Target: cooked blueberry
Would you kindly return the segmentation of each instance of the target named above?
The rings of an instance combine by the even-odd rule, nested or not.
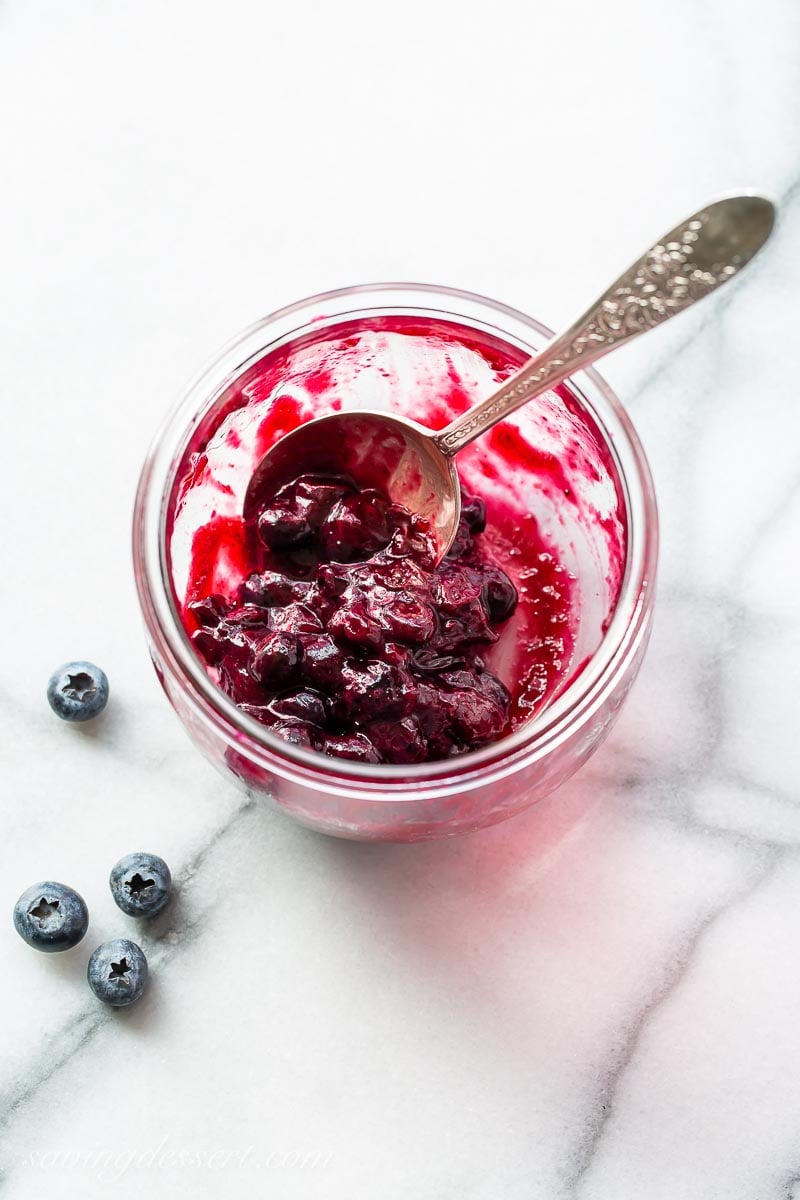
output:
[[[479,678],[479,687],[493,702],[497,707],[507,714],[511,698],[509,690],[497,676],[490,672],[482,669]]]
[[[226,614],[228,607],[223,597],[218,594],[214,594],[192,602],[188,605],[188,609],[193,615],[199,626],[210,628],[216,627]]]
[[[197,653],[210,665],[216,665],[222,657],[223,647],[221,641],[215,635],[216,631],[207,627],[202,627],[191,633],[191,642]]]
[[[377,621],[373,619],[363,598],[355,598],[341,606],[330,618],[327,626],[329,633],[339,640],[344,640],[361,647],[376,649],[382,646],[386,636]]]
[[[460,567],[454,564],[443,565],[433,586],[433,593],[436,604],[447,613],[463,612],[480,599],[482,593],[483,574],[468,567]]]
[[[332,711],[337,718],[348,721],[356,721],[404,715],[412,711],[417,693],[417,686],[409,672],[378,659],[347,663],[342,670],[339,689],[332,702]]]
[[[52,674],[48,683],[47,696],[51,708],[61,719],[72,722],[83,722],[98,716],[106,706],[109,695],[108,679],[101,669],[88,661],[78,661],[65,664]]]
[[[382,652],[382,656],[383,660],[392,665],[402,667],[409,667],[412,654],[410,647],[399,642],[387,641],[383,643]]]
[[[472,553],[474,546],[472,534],[466,521],[463,516],[457,527],[455,536],[444,561],[447,562],[469,558]]]
[[[295,508],[300,512],[313,529],[317,529],[335,504],[347,493],[353,491],[351,486],[342,481],[325,479],[315,476],[306,476],[297,479],[290,489]]]
[[[295,634],[312,633],[322,629],[322,622],[316,614],[307,604],[293,603],[284,607],[272,609],[271,625],[273,629]]]
[[[394,559],[387,557],[347,568],[353,577],[364,581],[362,586],[394,592],[407,592],[429,596],[432,574],[411,558]]]
[[[407,717],[400,720],[382,720],[371,723],[368,732],[371,740],[382,760],[388,763],[399,764],[419,762],[425,760],[427,749],[426,739],[414,717]]]
[[[89,960],[87,970],[88,983],[97,998],[113,1007],[126,1007],[140,998],[148,981],[148,964],[143,951],[137,944],[127,939],[115,939],[96,947]]]
[[[223,657],[218,667],[218,679],[220,687],[238,705],[244,706],[248,705],[257,706],[263,704],[264,696],[264,687],[251,673],[247,660],[243,661],[231,654]]]
[[[474,534],[483,532],[486,527],[487,516],[485,503],[481,498],[464,494],[462,500],[461,516],[470,531]]]
[[[436,630],[436,619],[430,604],[418,597],[406,592],[394,592],[384,603],[373,605],[373,611],[376,619],[385,636],[412,644],[423,644],[429,642]]]
[[[318,568],[317,577],[318,585],[323,592],[331,597],[341,596],[347,589],[352,580],[353,574],[343,563],[322,563]]]
[[[487,690],[488,674],[484,674],[475,687],[458,687],[449,692],[442,691],[441,700],[448,714],[454,730],[467,744],[477,747],[487,744],[502,733],[507,721],[507,692],[504,705],[499,689]]]
[[[289,744],[306,749],[315,749],[321,738],[321,732],[309,723],[299,719],[290,718],[276,722],[272,727],[273,732]]]
[[[459,668],[464,666],[465,660],[463,656],[439,653],[435,650],[423,649],[415,652],[413,656],[413,668],[415,672],[424,675],[435,675],[445,671]]]
[[[251,630],[262,631],[271,626],[272,618],[272,613],[264,606],[252,603],[248,603],[230,609],[224,619],[217,628],[219,637],[233,641],[241,630]]]
[[[272,714],[276,717],[284,719],[289,718],[297,718],[318,726],[324,726],[327,720],[327,708],[323,696],[318,693],[308,690],[298,690],[284,694],[274,700],[269,707]]]
[[[277,630],[269,633],[255,644],[250,661],[250,671],[257,682],[270,687],[280,687],[290,681],[298,665],[302,652],[300,643],[295,635]]]
[[[387,560],[402,559],[405,565],[416,560],[417,564],[429,569],[433,567],[435,560],[435,546],[428,533],[414,526],[407,519],[397,521],[385,550]]]
[[[319,628],[324,628],[337,609],[337,600],[322,589],[317,581],[310,586],[305,598],[303,607],[312,612],[319,623]],[[306,632],[304,629],[298,632]]]
[[[253,604],[263,607],[285,606],[295,601],[301,601],[307,593],[311,585],[307,582],[293,580],[275,571],[267,570],[263,572],[250,575],[240,588],[240,599],[243,604]]]
[[[330,735],[326,737],[322,748],[324,753],[330,756],[354,761],[377,764],[381,762],[381,758],[372,742],[365,734],[356,731],[356,733],[337,735]]]
[[[499,635],[488,622],[484,606],[477,600],[468,610],[455,614],[443,614],[437,637],[437,642],[442,651],[457,653],[473,645],[493,643],[498,640]]]
[[[348,659],[329,634],[318,635],[305,635],[300,638],[303,650],[302,665],[302,676],[313,687],[317,687],[327,693],[334,691],[341,682],[343,670]]]
[[[109,884],[113,898],[120,909],[128,915],[138,917],[153,917],[162,911],[169,901],[172,887],[171,874],[166,862],[159,856],[143,852],[135,852],[125,856],[116,863],[110,872]]]
[[[257,527],[259,537],[267,548],[275,550],[294,548],[307,542],[312,534],[311,526],[302,514],[287,505],[277,504],[264,509],[259,516]]]
[[[456,744],[456,734],[452,727],[448,713],[442,701],[442,690],[437,686],[422,683],[418,690],[418,695],[413,715],[426,742],[426,759],[441,759],[449,756]]]
[[[214,595],[189,607],[196,623],[193,644],[213,668],[219,685],[242,711],[291,744],[359,762],[411,763],[444,758],[484,744],[506,729],[511,699],[502,684],[486,670],[481,651],[500,637],[494,626],[511,616],[518,596],[509,576],[480,556],[479,539],[487,521],[484,501],[464,493],[458,533],[446,559],[437,566],[427,527],[373,489],[357,492],[347,480],[305,474],[284,486],[257,518],[258,534],[269,552],[257,551],[251,572],[236,590],[234,606]]]
[[[72,948],[82,940],[88,928],[88,911],[85,901],[74,889],[54,881],[45,881],[28,888],[18,899],[14,907],[13,918],[15,928],[24,941],[34,948],[47,953],[64,951]]]
[[[499,623],[508,619],[513,613],[516,608],[518,600],[517,590],[510,578],[497,566],[488,571],[486,581],[483,586],[483,596],[490,620],[494,623]]]
[[[358,494],[343,497],[331,510],[320,529],[321,544],[325,555],[335,561],[344,562],[366,557],[388,544],[392,531],[388,517],[389,503],[375,491],[366,490]]]
[[[222,664],[223,669],[230,673],[236,668],[242,670],[246,668],[255,645],[266,632],[266,627],[256,628],[246,628],[224,619],[215,630],[197,631],[193,639],[196,645],[202,633],[210,639],[207,656],[210,662]]]
[[[270,726],[274,724],[276,719],[274,714],[269,706],[264,704],[252,704],[244,702],[240,702],[236,704],[240,711],[263,724]]]

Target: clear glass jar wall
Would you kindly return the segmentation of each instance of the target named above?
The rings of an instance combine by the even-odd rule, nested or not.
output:
[[[420,324],[450,322],[530,354],[551,336],[538,322],[485,298],[441,288],[412,285],[378,285],[343,290],[311,298],[270,315],[234,340],[197,378],[159,432],[143,469],[134,514],[133,544],[136,579],[152,659],[167,696],[199,749],[222,771],[316,829],[339,836],[376,840],[417,840],[468,831],[505,819],[548,794],[572,775],[604,739],[637,673],[649,636],[657,557],[658,521],[649,467],[626,412],[596,372],[582,371],[570,384],[571,402],[594,432],[613,477],[626,533],[621,578],[616,580],[606,547],[596,528],[565,512],[537,486],[534,472],[522,498],[549,533],[578,582],[580,616],[573,670],[551,702],[513,734],[486,748],[440,762],[401,767],[368,765],[333,759],[285,744],[238,710],[214,683],[192,650],[178,614],[167,537],[176,477],[197,430],[207,427],[244,372],[277,348],[302,339],[328,337],[334,330],[402,315]],[[459,468],[470,486],[479,485],[481,451],[477,443],[459,456]]]

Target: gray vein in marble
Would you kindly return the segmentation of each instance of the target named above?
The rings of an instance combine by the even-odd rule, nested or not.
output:
[[[738,848],[759,854],[772,854],[795,855],[800,848],[800,840],[781,840],[760,835],[758,833],[728,828],[723,825],[710,823],[699,818],[690,810],[688,805],[677,814],[668,812],[664,805],[651,810],[651,816],[679,829],[682,833],[702,835],[705,842],[716,842],[732,848]]]
[[[106,1010],[99,1010],[96,1005],[81,1012],[68,1023],[53,1031],[35,1061],[20,1073],[25,1082],[19,1086],[9,1088],[6,1094],[0,1096],[0,1130],[5,1132],[13,1122],[15,1115],[32,1097],[39,1088],[55,1076],[85,1047],[91,1043],[98,1030],[112,1018]]]
[[[114,1019],[114,1014],[91,1001],[77,1016],[52,1032],[46,1043],[31,1063],[18,1073],[22,1082],[0,1093],[0,1131],[5,1133],[13,1123],[17,1113],[34,1097],[37,1091],[74,1060],[81,1051],[90,1045],[99,1031]],[[205,910],[194,907],[191,919],[182,923],[180,940],[170,942],[167,932],[170,922],[171,904],[150,933],[140,938],[151,965],[160,965],[170,960],[181,949],[196,940]],[[214,850],[235,830],[242,819],[253,811],[256,802],[249,792],[245,799],[203,844],[176,875],[176,900],[188,890]],[[154,942],[156,949],[154,953],[149,941]],[[64,1048],[54,1053],[54,1047]]]
[[[727,635],[735,645],[747,629],[747,618],[740,608],[728,614],[728,623],[723,635],[708,653],[700,659],[700,668],[695,679],[701,690],[704,714],[707,724],[708,745],[704,748],[703,759],[708,767],[717,764],[725,730],[725,708],[726,698],[725,679],[728,651],[725,641]]]
[[[731,571],[731,578],[735,579],[751,569],[766,537],[776,532],[786,515],[788,510],[800,492],[800,469],[797,474],[793,476],[785,491],[778,495],[758,522],[743,543],[740,555]]]
[[[789,183],[779,197],[779,207],[784,210],[788,209],[794,205],[800,195],[800,172],[797,172]]]
[[[774,850],[768,853],[758,869],[752,873],[742,888],[723,903],[704,915],[686,937],[682,947],[672,958],[664,977],[660,979],[628,1029],[621,1051],[613,1058],[592,1107],[597,1115],[585,1140],[576,1153],[574,1169],[566,1180],[563,1195],[576,1199],[583,1189],[608,1129],[617,1112],[619,1093],[652,1018],[671,998],[684,979],[695,958],[696,952],[707,935],[732,909],[746,903],[773,875],[780,861],[787,856],[785,851]]]
[[[766,784],[751,777],[741,770],[735,769],[726,769],[713,773],[710,778],[715,782],[758,792],[770,799],[797,809],[800,803],[800,797],[781,788]]]
[[[798,803],[742,776],[737,781],[723,773],[674,772],[668,779],[653,780],[653,771],[643,762],[639,771],[629,770],[621,775],[613,771],[596,776],[597,783],[610,795],[616,794],[624,810],[673,827],[683,832],[702,835],[704,839],[757,853],[794,853],[800,850],[800,839],[778,839],[702,820],[693,812],[692,803],[701,787],[707,784],[726,783],[760,792],[779,802],[786,802],[796,809]]]
[[[782,1190],[779,1200],[800,1200],[800,1188],[796,1185],[800,1184],[800,1174],[793,1172],[791,1176],[782,1183]]]
[[[690,767],[678,766],[665,774],[663,768],[656,771],[646,756],[620,752],[613,744],[600,753],[612,759],[609,769],[585,771],[607,794],[616,794],[628,811],[646,815],[688,833],[693,832],[726,844],[763,852],[800,850],[800,839],[775,838],[703,820],[693,811],[693,803],[704,786],[718,784],[756,793],[796,811],[800,803],[800,797],[751,777],[743,771],[709,763]]]
[[[677,774],[696,782],[705,778],[717,762],[719,749],[724,737],[725,697],[724,677],[730,642],[736,644],[748,626],[748,613],[744,607],[732,600],[723,601],[725,612],[717,615],[718,636],[714,644],[697,653],[691,678],[691,685],[698,695],[705,735],[702,746],[698,746],[700,757],[697,763],[690,767],[680,766]]]
[[[728,839],[731,843],[771,850],[797,843],[759,836],[757,832],[732,830],[702,821],[692,812],[692,804],[698,792],[704,785],[715,782],[756,789],[773,799],[797,808],[797,798],[743,774],[734,777],[721,759],[721,750],[724,746],[727,700],[726,677],[732,651],[755,636],[762,619],[747,606],[739,602],[728,589],[711,592],[695,589],[683,584],[662,589],[663,601],[696,606],[699,601],[715,610],[717,631],[715,637],[691,662],[689,686],[696,697],[698,723],[702,724],[702,737],[697,744],[697,753],[693,761],[682,758],[668,768],[661,763],[656,771],[647,754],[636,754],[626,750],[623,763],[617,762],[608,782],[614,788],[624,783],[623,789],[634,808],[649,810],[660,819],[667,819],[681,828]],[[624,780],[619,779],[620,769],[624,772]]]

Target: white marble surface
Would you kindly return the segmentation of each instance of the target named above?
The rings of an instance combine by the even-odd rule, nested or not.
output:
[[[55,960],[33,953],[0,921],[3,1036],[0,1040],[0,1194],[13,1200],[142,1196],[522,1200],[794,1200],[800,1197],[800,810],[798,741],[800,480],[797,303],[800,274],[800,10],[794,0],[673,0],[673,4],[358,2],[0,0],[0,391],[3,417],[2,908],[32,881],[51,875],[77,885],[92,906],[91,934],[79,949]],[[736,186],[759,186],[781,200],[781,224],[770,253],[722,298],[609,364],[607,373],[630,405],[652,460],[663,514],[662,582],[654,640],[642,676],[610,741],[571,786],[527,816],[469,839],[425,846],[372,848],[320,839],[237,794],[193,751],[159,691],[144,650],[129,563],[128,526],[137,471],[154,427],[184,381],[222,341],[268,309],[326,287],[379,278],[418,278],[485,291],[557,325],[675,218]],[[100,1010],[82,980],[91,945],[132,928],[111,904],[104,878],[116,857],[141,845],[165,855],[180,880],[180,905],[145,943],[155,976],[148,997],[127,1015]],[[114,700],[97,730],[59,726],[42,699],[52,665],[85,654],[107,667]]]

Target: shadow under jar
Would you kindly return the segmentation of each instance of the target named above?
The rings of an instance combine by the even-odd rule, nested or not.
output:
[[[286,742],[237,707],[190,642],[187,605],[201,594],[233,594],[247,572],[241,504],[253,469],[271,444],[302,421],[344,408],[393,409],[437,429],[488,393],[552,336],[546,328],[521,313],[480,296],[433,286],[394,284],[350,288],[310,298],[266,317],[229,344],[197,378],[160,430],[144,465],[136,498],[133,541],[136,582],[152,659],[165,692],[196,745],[222,771],[318,831],[355,839],[414,841],[474,830],[512,816],[559,787],[581,766],[606,736],[639,669],[649,636],[657,558],[658,520],[649,467],[630,420],[608,385],[591,369],[533,401],[458,456],[462,485],[487,503],[487,529],[481,536],[486,552],[511,576],[521,595],[517,610],[485,652],[486,665],[512,693],[512,715],[506,734],[489,745],[437,761],[395,766],[349,761]],[[547,632],[540,618],[558,569],[561,608],[558,628]]]

